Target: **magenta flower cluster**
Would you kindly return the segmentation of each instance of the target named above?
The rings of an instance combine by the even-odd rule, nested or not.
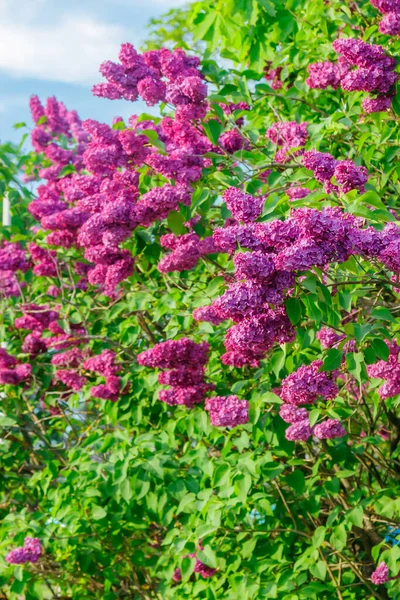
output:
[[[384,561],[382,561],[371,575],[371,581],[376,585],[380,585],[386,583],[389,579],[389,571],[388,567]]]
[[[290,122],[279,122],[275,123],[267,130],[266,135],[270,140],[280,148],[275,156],[275,160],[280,163],[284,163],[294,157],[301,155],[304,151],[304,147],[308,139],[307,122],[299,123],[292,121]]]
[[[368,179],[368,172],[366,168],[362,166],[357,166],[352,160],[338,160],[328,153],[323,153],[313,150],[304,153],[303,158],[303,163],[306,168],[313,171],[316,180],[324,184],[324,188],[327,193],[333,193],[338,195],[341,193],[346,193],[354,189],[358,190],[362,194],[364,191],[364,186]],[[333,184],[330,180],[334,177],[338,185]]]
[[[169,340],[160,343],[150,349],[139,354],[137,358],[139,364],[152,368],[168,369],[159,374],[159,383],[170,386],[170,389],[159,391],[159,399],[170,405],[184,405],[191,409],[195,404],[203,402],[205,394],[214,387],[205,383],[205,366],[208,360],[209,345],[205,343],[197,344],[188,338],[182,338],[178,340]]]
[[[160,241],[161,246],[172,251],[161,259],[157,267],[160,272],[164,273],[168,272],[189,270],[195,267],[200,259],[208,254],[218,253],[218,249],[216,248],[212,237],[205,238],[202,240],[194,233],[190,233],[179,236],[172,234],[168,234],[161,236]]]
[[[400,393],[400,365],[399,360],[400,346],[394,342],[388,343],[390,353],[387,361],[381,360],[374,364],[368,365],[367,370],[369,377],[385,380],[383,384],[379,389],[379,394],[382,399],[387,399],[396,396]]]
[[[336,90],[339,86],[346,91],[362,91],[373,93],[374,96],[363,99],[362,105],[366,113],[385,111],[390,107],[394,91],[394,85],[399,77],[394,71],[396,64],[395,59],[387,55],[381,46],[368,44],[359,39],[349,38],[341,38],[333,41],[333,48],[339,56],[338,63],[333,63],[328,61],[310,64],[308,68],[309,77],[306,81],[309,87],[316,89],[324,89],[330,86]],[[398,13],[392,13],[383,26],[394,30],[399,27]]]
[[[17,385],[27,380],[31,375],[32,371],[32,367],[30,364],[22,363],[18,363],[14,356],[7,353],[5,349],[0,348],[0,384]]]
[[[104,62],[100,68],[101,74],[107,79],[108,83],[97,84],[93,88],[94,95],[110,99],[122,99],[136,101],[139,96],[150,106],[162,102],[166,102],[178,107],[183,107],[178,113],[178,117],[183,116],[186,121],[189,115],[193,118],[202,118],[206,113],[205,101],[207,94],[207,87],[199,70],[200,60],[196,57],[189,57],[181,48],[171,51],[165,48],[158,50],[153,50],[139,54],[130,43],[126,43],[121,46],[119,55],[120,63],[109,61]]]
[[[205,405],[205,410],[209,412],[211,424],[218,427],[235,427],[241,424],[246,424],[248,421],[248,412],[249,404],[247,400],[241,400],[234,395],[231,395],[226,397],[212,397],[207,399]]]
[[[323,361],[317,360],[306,366],[302,366],[284,379],[278,393],[284,403],[280,408],[280,417],[290,425],[285,433],[287,439],[291,441],[307,441],[312,434],[321,439],[329,439],[337,437],[343,437],[346,433],[345,429],[337,419],[326,419],[314,427],[310,426],[308,411],[302,405],[315,403],[317,399],[332,400],[338,395],[339,389],[334,381],[337,376],[336,372],[328,373],[320,370]]]
[[[383,16],[379,24],[379,31],[385,35],[394,36],[400,36],[400,0],[370,0],[371,3]]]
[[[19,243],[15,243],[4,241],[0,247],[0,297],[4,296],[8,297],[12,296],[16,297],[20,296],[21,288],[25,286],[25,282],[19,280],[17,276],[17,271],[25,272],[29,269],[30,265],[26,252]]]
[[[24,546],[16,548],[8,553],[5,558],[6,562],[13,564],[23,564],[28,562],[35,563],[37,562],[42,554],[42,550],[41,543],[40,539],[36,538],[26,537],[24,541]]]

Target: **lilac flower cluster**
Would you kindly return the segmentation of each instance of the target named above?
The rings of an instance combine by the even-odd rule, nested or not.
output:
[[[194,317],[198,320],[205,320],[217,324],[222,319],[231,319],[239,323],[228,330],[225,341],[227,352],[222,358],[223,363],[238,367],[247,364],[256,365],[275,342],[284,343],[294,339],[294,332],[282,306],[285,294],[294,284],[296,275],[315,266],[323,268],[333,262],[343,262],[353,254],[384,257],[389,254],[389,243],[398,243],[392,241],[395,235],[386,228],[381,234],[370,228],[362,229],[363,221],[337,208],[329,208],[321,210],[302,208],[293,211],[292,216],[285,221],[276,220],[264,223],[246,223],[242,225],[231,225],[214,231],[213,237],[221,252],[235,253],[238,244],[251,251],[237,253],[234,258],[236,281],[231,284],[223,295],[215,300],[211,306],[195,311]],[[336,160],[326,154],[328,160],[313,163],[318,179],[330,178],[336,167]],[[238,191],[238,197],[242,198],[242,192]],[[383,247],[381,239],[386,240]]]
[[[157,267],[159,271],[163,273],[177,271],[189,270],[195,267],[201,257],[218,252],[212,237],[201,239],[194,232],[180,236],[176,236],[172,234],[168,234],[161,236],[160,241],[161,246],[172,251],[160,260]]]
[[[266,131],[266,136],[281,149],[275,154],[275,160],[280,163],[286,162],[292,158],[303,154],[305,145],[308,139],[307,122],[299,123],[292,121],[290,122],[279,122],[275,123]]]
[[[400,365],[399,360],[400,346],[393,342],[388,344],[389,346],[390,353],[387,361],[381,360],[374,364],[368,365],[367,370],[369,377],[382,379],[386,382],[379,388],[379,394],[382,399],[390,398],[400,394]]]
[[[88,371],[94,372],[106,378],[106,384],[100,384],[91,388],[91,395],[96,398],[107,400],[114,402],[119,399],[121,392],[121,379],[116,375],[121,369],[121,367],[115,363],[116,357],[114,352],[110,350],[105,350],[100,354],[92,357],[86,360],[83,364],[83,368]]]
[[[283,84],[281,80],[281,74],[284,67],[279,67],[271,69],[272,63],[268,60],[266,66],[264,69],[264,78],[268,81],[272,81],[271,86],[273,90],[278,90],[282,88]]]
[[[248,400],[241,400],[234,395],[231,395],[226,397],[212,397],[207,399],[205,405],[205,410],[209,412],[212,425],[219,427],[235,427],[240,424],[246,424],[248,421]]]
[[[261,214],[265,199],[264,197],[260,197],[256,198],[248,194],[246,194],[237,188],[231,187],[224,191],[223,198],[234,219],[246,223],[250,223],[256,220]]]
[[[176,116],[185,120],[198,119],[204,117],[207,109],[205,101],[207,94],[207,87],[199,70],[200,60],[196,57],[189,57],[181,48],[171,51],[165,48],[158,50],[153,50],[139,54],[130,43],[124,43],[119,54],[120,64],[107,61],[100,66],[100,73],[107,79],[108,83],[97,84],[93,88],[94,95],[111,99],[122,99],[134,101],[140,96],[150,106],[164,101],[180,108]]]
[[[303,163],[306,168],[313,171],[315,179],[324,184],[324,188],[327,193],[336,193],[334,194],[346,193],[356,188],[360,193],[364,193],[364,186],[368,179],[368,172],[366,168],[362,166],[357,166],[352,160],[338,160],[329,154],[312,150],[304,153],[303,158]],[[335,177],[338,186],[331,183],[332,176]]]
[[[42,554],[41,542],[39,538],[26,537],[24,541],[24,546],[16,548],[8,553],[5,558],[6,562],[13,564],[23,564],[28,562],[35,563],[37,562]]]
[[[81,127],[85,135],[80,147],[81,162],[75,164],[77,173],[58,178],[61,166],[66,166],[60,150],[47,156],[53,165],[42,174],[49,182],[38,189],[38,199],[31,203],[29,210],[41,223],[42,229],[51,230],[45,241],[54,246],[83,248],[89,267],[75,286],[84,290],[88,284],[99,286],[102,292],[112,297],[118,293],[118,285],[133,273],[134,261],[130,253],[120,247],[138,225],[147,227],[157,220],[165,219],[171,211],[179,209],[179,204],[190,205],[191,197],[190,182],[200,179],[202,168],[210,162],[201,156],[212,149],[212,145],[204,134],[191,121],[197,121],[205,116],[207,109],[206,97],[207,89],[198,70],[199,60],[187,56],[180,50],[172,52],[168,50],[152,51],[139,56],[129,43],[121,47],[120,65],[109,62],[102,64],[102,73],[109,79],[109,83],[95,86],[95,94],[107,97],[121,97],[134,100],[139,92],[149,100],[166,100],[176,105],[175,120],[165,116],[158,126],[152,121],[140,121],[134,116],[129,119],[129,129],[115,129],[92,120],[85,121]],[[139,175],[136,169],[145,163],[153,170],[175,183],[153,188],[141,196],[138,189]],[[60,269],[54,250],[40,256],[36,248],[35,274],[55,277]],[[53,108],[60,118],[52,118],[52,132],[44,131],[52,139],[62,134],[72,137],[68,130],[68,121],[62,118],[65,112],[62,106],[56,103]],[[46,128],[49,118],[36,98],[32,104],[34,117],[39,119],[39,128]],[[152,145],[147,134],[156,135],[165,148],[165,152]],[[163,85],[165,89],[163,99],[157,96]],[[91,174],[81,174],[84,166]],[[162,82],[161,77],[167,78],[167,83]],[[46,123],[41,124],[42,116]],[[43,141],[42,149],[47,147]]]
[[[169,340],[158,344],[152,348],[139,354],[137,358],[139,364],[152,368],[169,369],[159,374],[159,383],[169,385],[170,389],[159,391],[159,400],[171,405],[184,405],[189,408],[203,401],[205,393],[214,387],[204,382],[205,366],[208,360],[209,345],[205,343],[197,344],[188,338],[182,338],[178,340]]]
[[[28,258],[26,253],[19,243],[15,243],[4,241],[0,247],[0,297],[4,296],[8,297],[12,296],[16,297],[20,296],[21,288],[25,286],[25,283],[18,280],[17,275],[18,271],[26,272],[30,265]]]
[[[394,93],[393,88],[399,76],[394,72],[396,64],[395,59],[387,55],[381,46],[368,44],[359,39],[349,38],[345,39],[341,38],[333,41],[333,48],[339,56],[338,63],[333,63],[328,61],[310,64],[308,68],[310,77],[305,81],[309,87],[316,89],[324,89],[330,86],[335,89],[339,87],[346,91],[363,91],[376,94],[363,100],[362,105],[366,113],[383,111],[390,107]],[[399,12],[394,11],[387,14],[381,24],[381,32],[397,35],[400,30]],[[383,6],[385,2],[381,4],[378,0],[377,4]]]
[[[370,0],[371,3],[378,11],[384,15],[379,24],[379,31],[384,34],[391,36],[400,36],[400,0]]]
[[[338,39],[333,42],[333,47],[335,51],[346,59],[351,66],[355,66],[356,70],[351,70],[341,79],[341,88],[348,91],[362,91],[378,93],[378,99],[391,97],[393,87],[399,76],[394,71],[396,64],[395,59],[387,55],[381,46],[367,44],[361,40],[348,38],[350,39]],[[363,106],[364,110],[369,111],[371,107],[369,103],[364,101]]]
[[[27,380],[31,375],[32,371],[32,367],[30,364],[18,363],[14,356],[10,355],[2,348],[0,348],[0,384],[9,385],[17,385]]]
[[[312,428],[309,420],[308,411],[301,405],[312,404],[320,397],[327,401],[336,397],[340,391],[334,381],[337,376],[336,372],[328,373],[319,370],[322,365],[322,361],[318,360],[307,366],[302,366],[296,371],[284,379],[278,392],[284,403],[280,408],[280,417],[290,425],[285,433],[287,439],[291,441],[307,441],[312,434],[321,439],[329,439],[346,435],[346,431],[337,419],[326,419]]]
[[[371,575],[371,581],[376,585],[380,585],[386,583],[389,579],[389,569],[385,562],[383,561],[382,561]]]
[[[55,97],[48,98],[44,108],[37,96],[32,96],[30,100],[30,109],[35,126],[31,134],[32,145],[37,152],[42,152],[55,166],[41,174],[44,178],[55,180],[62,168],[68,165],[72,165],[79,171],[83,166],[82,157],[88,138],[76,111],[68,111],[62,102],[57,101]],[[61,140],[68,140],[68,149],[63,146]]]

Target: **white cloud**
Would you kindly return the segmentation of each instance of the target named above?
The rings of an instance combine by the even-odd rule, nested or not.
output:
[[[7,0],[0,0],[0,16],[7,12],[6,18],[0,21],[0,68],[14,76],[32,78],[90,85],[101,80],[98,70],[100,63],[107,59],[116,59],[120,44],[128,40],[128,35],[122,26],[106,24],[91,16],[79,15],[60,15],[55,23],[47,24],[32,22],[28,24],[10,18],[9,11],[4,9],[8,3]],[[130,30],[129,39],[139,46],[140,40],[135,40]]]

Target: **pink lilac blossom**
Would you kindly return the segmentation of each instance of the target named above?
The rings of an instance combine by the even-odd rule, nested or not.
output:
[[[236,220],[248,223],[255,221],[261,214],[264,203],[264,198],[260,197],[256,198],[239,190],[239,189],[231,187],[225,190],[222,197],[231,213]]]
[[[313,63],[308,65],[308,70],[309,76],[306,80],[306,84],[313,89],[325,89],[329,87],[335,89],[339,88],[342,75],[339,65],[337,63],[333,63],[329,61]]]
[[[28,562],[35,563],[37,562],[42,554],[42,548],[40,539],[36,538],[26,537],[24,541],[23,547],[16,548],[8,553],[5,558],[6,562],[13,564],[23,564]]]
[[[289,404],[281,404],[279,413],[281,418],[287,423],[293,424],[302,421],[306,421],[308,418],[308,411],[304,408],[299,408],[293,405]]]
[[[312,431],[308,420],[304,420],[302,421],[298,421],[288,427],[285,433],[285,437],[290,441],[307,441],[311,435]]]
[[[389,12],[398,11],[400,10],[400,0],[370,0],[370,3],[379,11],[384,14]]]
[[[172,234],[168,234],[161,236],[160,241],[161,246],[165,247],[173,251],[161,259],[157,266],[159,272],[167,272],[189,270],[196,266],[200,258],[210,253],[214,253],[217,251],[212,237],[201,240],[194,232],[180,236],[176,236]]]
[[[319,331],[317,332],[316,337],[320,342],[323,349],[327,349],[332,347],[335,344],[342,340],[344,336],[338,334],[332,329],[328,327],[324,327]]]
[[[389,346],[390,353],[387,361],[381,360],[376,363],[367,366],[367,372],[369,377],[382,379],[386,382],[379,388],[378,393],[383,400],[400,394],[400,367],[399,358],[400,347],[395,343],[390,343]]]
[[[397,11],[387,13],[383,17],[379,25],[379,31],[385,35],[396,36],[400,36],[400,4]]]
[[[141,353],[137,357],[138,363],[144,366],[155,368],[169,368],[167,369],[178,368],[181,366],[197,364],[200,365],[205,365],[208,359],[209,344],[205,342],[198,344],[188,338],[182,338],[178,340],[169,340],[160,343],[152,348]]]
[[[385,562],[383,561],[382,561],[371,575],[371,581],[376,585],[380,585],[386,583],[389,579],[389,569]]]
[[[232,154],[238,151],[250,148],[250,144],[248,140],[236,129],[231,130],[227,131],[220,136],[219,141],[221,146],[228,154]]]
[[[341,423],[336,419],[326,419],[326,420],[316,425],[313,429],[313,435],[320,439],[330,439],[345,436],[347,432],[343,427]]]
[[[311,193],[311,190],[307,188],[303,187],[295,186],[291,186],[293,187],[288,188],[287,193],[288,196],[290,201],[294,201],[305,197]]]
[[[319,370],[323,363],[321,360],[317,360],[306,366],[302,366],[296,371],[283,380],[280,392],[280,396],[285,402],[296,406],[304,404],[312,404],[316,401],[318,397],[322,397],[326,400],[330,400],[338,396],[339,390],[333,380],[336,376],[336,372],[329,373]]]
[[[92,357],[86,360],[83,364],[83,369],[90,371],[106,376],[116,375],[120,370],[120,366],[115,364],[116,355],[113,351],[109,350],[105,350],[100,354]]]
[[[213,386],[202,384],[201,385],[173,386],[166,390],[160,390],[158,396],[159,400],[171,406],[182,405],[186,406],[188,408],[192,408],[195,404],[202,403],[206,392],[213,388]]]
[[[208,322],[216,326],[222,323],[224,319],[218,316],[215,312],[214,308],[211,306],[203,306],[198,308],[193,311],[193,318],[197,321],[203,321]]]
[[[100,384],[91,388],[91,395],[96,398],[108,400],[115,402],[119,399],[121,391],[120,388],[120,378],[114,375],[108,375],[106,378],[106,384]]]
[[[232,395],[225,397],[211,397],[206,400],[205,410],[209,412],[212,425],[219,427],[235,427],[241,424],[246,424],[248,421],[248,412],[249,404],[247,400],[241,400],[234,395]]]
[[[75,391],[80,391],[86,383],[86,377],[80,376],[77,372],[69,370],[57,370],[55,374],[56,378],[67,386]]]
[[[395,67],[396,63],[395,59],[387,55],[382,47],[378,45],[371,45],[366,43],[359,39],[349,38],[345,39],[341,38],[334,41],[332,45],[334,50],[339,54],[344,56],[349,63],[360,68],[374,68],[387,69],[391,70]]]
[[[281,74],[284,67],[278,67],[271,69],[272,63],[268,60],[266,66],[264,70],[264,77],[267,81],[271,81],[271,85],[272,89],[277,90],[282,88],[283,84],[281,80]]]
[[[365,98],[362,102],[362,106],[365,112],[367,113],[382,112],[386,111],[391,108],[393,97],[389,96],[382,95],[374,98]]]
[[[15,358],[8,354],[5,350],[1,349],[0,358],[0,384],[17,385],[27,380],[32,375],[32,366],[29,364],[19,364]]]

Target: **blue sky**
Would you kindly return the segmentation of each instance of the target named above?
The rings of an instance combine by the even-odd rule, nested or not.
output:
[[[0,141],[19,140],[23,130],[14,130],[13,123],[20,122],[31,124],[28,103],[30,94],[36,94],[43,99],[53,95],[64,102],[69,109],[76,109],[82,118],[92,118],[105,122],[111,122],[112,117],[118,115],[125,117],[143,112],[152,112],[141,102],[111,101],[93,97],[90,90],[93,84],[102,81],[98,69],[101,62],[107,59],[116,60],[120,44],[129,40],[138,48],[146,36],[146,25],[151,17],[157,17],[174,7],[184,5],[184,0],[0,0]]]

